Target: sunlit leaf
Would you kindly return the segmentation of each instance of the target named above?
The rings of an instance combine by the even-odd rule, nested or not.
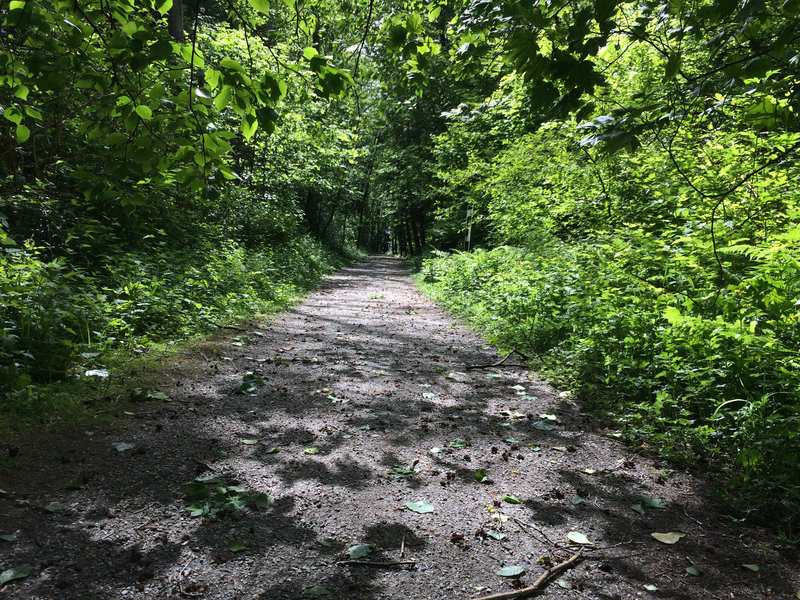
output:
[[[525,568],[522,566],[506,566],[497,571],[496,574],[503,577],[508,577],[510,578],[519,577],[525,573]]]
[[[433,512],[434,509],[432,505],[426,502],[422,501],[415,502],[408,502],[404,505],[410,510],[414,512],[422,514],[429,513]]]
[[[664,533],[658,532],[654,532],[650,535],[657,540],[665,544],[676,544],[681,538],[685,537],[686,533],[676,532],[668,532]]]

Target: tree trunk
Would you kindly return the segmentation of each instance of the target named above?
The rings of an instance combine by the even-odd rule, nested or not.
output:
[[[176,40],[182,42],[185,40],[185,36],[183,28],[183,5],[182,0],[173,0],[173,4],[168,13],[168,30],[171,37]]]

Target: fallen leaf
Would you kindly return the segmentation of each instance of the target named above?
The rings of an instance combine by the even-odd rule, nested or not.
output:
[[[594,545],[589,540],[586,535],[580,532],[575,531],[571,531],[567,533],[567,537],[572,543],[580,545]]]
[[[487,533],[489,536],[498,541],[500,541],[506,538],[507,537],[504,533],[493,530],[488,530]]]
[[[643,586],[646,590],[655,592],[659,590],[658,586],[657,586],[653,584],[644,584]]]
[[[563,579],[559,579],[556,583],[560,587],[564,589],[572,589],[572,584]]]
[[[304,449],[304,454],[310,455],[314,455],[319,454],[320,450],[318,447],[308,447]]]
[[[532,424],[533,427],[540,430],[549,431],[555,429],[555,425],[551,422],[547,421],[537,421]]]
[[[497,575],[504,577],[519,577],[525,573],[525,568],[521,566],[506,566],[497,571]]]
[[[4,585],[8,582],[17,579],[21,579],[27,577],[32,571],[33,566],[27,563],[4,571],[0,574],[0,586]]]
[[[465,448],[468,444],[466,440],[459,438],[457,438],[450,442],[449,446],[452,448]]]
[[[702,570],[696,565],[691,565],[684,570],[691,575],[695,576],[699,576],[702,574]]]
[[[481,469],[476,472],[474,476],[477,482],[485,484],[489,484],[493,483],[493,479],[488,475],[484,469]]]
[[[302,593],[303,596],[314,597],[318,597],[331,596],[331,592],[327,588],[323,586],[316,585],[311,587],[304,589]]]
[[[365,557],[370,555],[378,548],[373,544],[360,544],[351,547],[347,550],[348,556],[352,559],[357,559]]]
[[[684,538],[686,534],[679,532],[668,532],[666,533],[654,532],[650,535],[657,540],[665,544],[674,544],[678,542],[683,536]]]
[[[753,564],[742,564],[742,567],[754,572],[758,572],[760,569],[759,565]]]
[[[257,439],[243,439],[242,442],[243,444],[248,445],[253,445],[258,444],[259,440]]]
[[[583,470],[583,474],[584,473],[592,475],[597,473],[597,469],[589,468],[587,468]]]
[[[577,505],[585,502],[585,499],[579,496],[575,495],[576,496],[572,496],[571,501],[573,505]]]
[[[555,446],[551,449],[562,452],[566,452],[567,451],[567,447],[563,446]]]
[[[557,416],[553,414],[545,413],[541,413],[543,414],[539,414],[540,419],[545,420],[553,421],[557,421]]]
[[[119,452],[123,452],[134,448],[136,444],[125,442],[114,442],[110,445]]]
[[[243,551],[247,548],[243,543],[238,540],[232,540],[228,546],[228,550],[231,552],[236,553]]]
[[[47,512],[55,513],[62,512],[64,507],[60,504],[56,502],[52,502],[44,506],[44,510],[49,511]]]
[[[280,447],[270,447],[265,450],[265,454],[272,454],[276,453],[280,451]]]
[[[18,540],[17,536],[12,534],[0,534],[0,540],[2,540],[8,542],[13,542]]]
[[[429,513],[433,512],[433,506],[427,502],[421,501],[416,502],[408,502],[404,504],[410,510],[414,512],[422,514]]]
[[[517,497],[512,495],[503,495],[503,500],[511,504],[520,504],[521,500]]]

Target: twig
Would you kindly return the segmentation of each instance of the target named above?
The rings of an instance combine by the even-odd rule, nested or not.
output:
[[[203,595],[203,592],[190,592],[185,590],[183,586],[183,582],[181,580],[179,583],[179,589],[181,594],[186,596],[193,597],[199,597]]]
[[[508,358],[513,354],[517,354],[525,360],[529,360],[529,357],[525,354],[521,352],[516,348],[514,348],[504,357],[499,361],[495,363],[490,364],[478,365],[467,365],[466,370],[489,368],[497,367],[503,365]]]
[[[702,527],[704,527],[703,523],[699,520],[691,516],[687,513],[685,505],[682,505],[682,509],[685,516],[696,523]]]
[[[541,590],[549,579],[555,575],[573,566],[580,558],[584,548],[580,548],[572,557],[548,569],[530,586],[519,590],[495,594],[478,598],[474,600],[506,600],[526,597]]]
[[[406,532],[404,531],[401,543],[400,554],[400,558],[402,559],[404,558],[405,546]],[[413,471],[413,467],[412,465],[412,469]]]
[[[377,567],[389,567],[403,565],[416,565],[416,561],[414,560],[383,561],[372,561],[350,560],[341,560],[336,564],[349,565],[359,565]]]

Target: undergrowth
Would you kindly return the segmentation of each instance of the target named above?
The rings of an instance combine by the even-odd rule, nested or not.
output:
[[[159,238],[141,248],[106,253],[88,263],[76,252],[62,252],[60,256],[50,258],[48,248],[29,242],[0,249],[0,295],[4,300],[0,309],[0,437],[7,438],[15,431],[32,427],[79,423],[94,412],[94,400],[108,393],[107,375],[129,359],[157,349],[170,340],[187,340],[219,330],[222,325],[249,319],[285,308],[316,284],[323,275],[344,264],[347,258],[330,250],[306,235],[256,250],[228,239],[212,239],[179,249]]]
[[[580,245],[555,243],[528,250],[511,247],[452,254],[425,261],[418,278],[435,299],[482,330],[492,342],[536,356],[539,367],[552,378],[567,380],[586,407],[615,421],[630,441],[655,445],[663,455],[680,464],[707,468],[719,473],[719,493],[736,516],[758,520],[778,530],[776,534],[783,544],[796,545],[800,539],[800,320],[796,298],[800,297],[800,267],[794,257],[796,239],[777,240],[768,257],[754,258],[742,280],[718,290],[702,280],[687,282],[679,264],[662,263],[663,273],[647,280],[630,274],[629,264],[646,265],[645,251],[635,240],[614,239]]]

